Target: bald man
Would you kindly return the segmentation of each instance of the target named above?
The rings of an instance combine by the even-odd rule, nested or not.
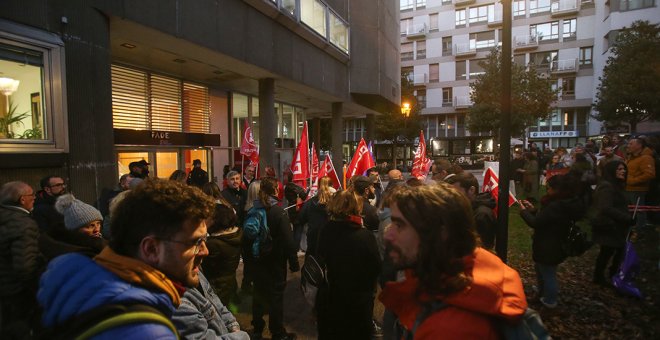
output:
[[[402,172],[396,169],[393,169],[388,172],[388,176],[390,181],[395,180],[402,180],[403,178]]]

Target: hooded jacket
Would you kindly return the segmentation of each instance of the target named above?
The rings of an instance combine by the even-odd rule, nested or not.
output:
[[[180,302],[180,296],[169,279],[160,272],[137,260],[115,254],[107,247],[96,260],[80,254],[74,253],[63,255],[52,260],[41,279],[39,292],[37,298],[43,309],[42,324],[46,327],[52,327],[69,319],[87,312],[97,307],[109,304],[144,304],[155,308],[170,318],[175,308]],[[124,340],[135,339],[177,339],[168,326],[152,323],[135,323],[110,329],[98,335],[94,339],[120,339]],[[100,257],[104,258],[103,265],[98,262]]]
[[[411,270],[406,270],[406,280],[399,282],[388,282],[379,297],[387,309],[393,311],[399,318],[401,325],[411,331],[417,317],[424,305],[438,299],[444,302],[449,306],[429,315],[417,328],[414,339],[501,339],[495,324],[491,321],[497,318],[513,323],[518,322],[527,308],[522,282],[517,272],[503,263],[497,256],[482,248],[476,248],[472,254],[463,258],[466,273],[473,278],[472,283],[462,291],[445,296],[430,296],[424,293],[417,297],[418,279]]]

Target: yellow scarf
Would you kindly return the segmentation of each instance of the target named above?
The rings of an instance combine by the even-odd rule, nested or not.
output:
[[[171,280],[166,277],[162,272],[154,268],[139,260],[117,254],[109,247],[105,247],[100,254],[93,258],[97,263],[126,281],[146,288],[161,291],[169,295],[175,307],[179,306],[181,302],[181,297]]]

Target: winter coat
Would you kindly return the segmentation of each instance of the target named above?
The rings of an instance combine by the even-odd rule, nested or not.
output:
[[[591,222],[592,226],[592,236],[594,243],[612,247],[623,247],[630,227],[633,223],[631,219],[631,215],[628,211],[628,202],[622,189],[618,189],[611,183],[603,179],[599,184],[594,193],[596,213]]]
[[[36,292],[39,274],[43,265],[43,260],[39,251],[38,241],[40,233],[36,223],[30,216],[28,211],[20,207],[0,205],[0,298],[12,296],[27,291]]]
[[[574,196],[573,198],[553,200],[548,203],[537,212],[533,212],[528,209],[521,210],[520,214],[524,221],[534,230],[532,247],[533,259],[535,262],[547,265],[556,265],[561,263],[565,260],[566,256],[562,248],[563,242],[566,240],[571,223],[584,215],[585,208],[582,200]]]
[[[222,191],[222,195],[232,206],[237,215],[238,219],[238,225],[242,225],[245,217],[245,213],[244,208],[246,203],[247,197],[247,191],[240,188],[237,191],[231,188],[227,188]]]
[[[55,210],[55,203],[58,197],[50,196],[44,190],[37,192],[34,207],[31,213],[32,217],[38,224],[40,231],[52,236],[66,229],[64,223],[64,216]]]
[[[320,205],[318,195],[305,202],[298,216],[299,223],[302,225],[306,224],[308,225],[307,234],[307,248],[306,253],[312,255],[316,255],[318,247],[318,240],[320,232],[327,222],[328,220],[327,207],[324,203]]]
[[[517,272],[503,263],[497,256],[481,248],[476,248],[472,255],[464,257],[465,273],[473,278],[471,284],[462,291],[445,297],[439,296],[433,297],[423,293],[417,297],[419,281],[410,269],[406,271],[405,281],[387,283],[379,298],[387,308],[397,315],[400,323],[408,330],[412,330],[416,319],[424,304],[439,299],[449,306],[431,314],[418,326],[414,339],[501,339],[498,329],[492,319],[497,318],[515,322],[520,319],[527,307],[522,282]]]
[[[49,261],[56,257],[67,253],[76,252],[91,257],[93,257],[100,253],[107,244],[107,242],[103,239],[84,234],[76,230],[62,230],[53,237],[46,235],[42,235],[39,246],[40,250],[45,257]]]
[[[317,305],[319,328],[319,339],[342,339],[349,333],[353,339],[370,339],[372,313],[377,279],[381,266],[381,259],[373,232],[357,224],[347,221],[329,221],[323,229],[319,242],[319,257],[327,266],[328,290],[322,293]]]
[[[284,197],[287,201],[287,205],[289,206],[297,204],[297,199],[299,198],[305,200],[307,196],[307,192],[300,186],[292,182],[286,184],[284,191]],[[298,211],[299,207],[292,207],[287,210],[290,222],[296,225],[298,224]]]
[[[631,156],[626,163],[627,165],[628,171],[626,187],[626,191],[639,192],[644,192],[649,191],[649,185],[656,175],[655,162],[652,156],[652,150],[647,147],[643,149],[639,155],[631,155]]]
[[[497,219],[493,210],[496,206],[496,201],[490,192],[486,192],[477,195],[472,203],[474,214],[476,229],[481,239],[484,248],[491,249],[494,247],[497,228]]]
[[[286,264],[288,260],[290,266],[298,267],[297,252],[298,248],[294,244],[292,231],[288,216],[284,209],[278,205],[276,200],[272,198],[270,207],[266,209],[267,224],[272,238],[273,246],[271,252],[260,257],[256,262],[266,267],[271,266],[278,268],[282,268],[286,271]],[[261,201],[256,200],[253,208],[265,208]]]
[[[240,326],[230,311],[226,308],[218,297],[209,283],[202,273],[199,274],[199,286],[194,288],[187,289],[182,298],[181,303],[172,316],[172,320],[182,338],[189,339],[214,339],[237,340],[250,340],[247,333],[239,330]]]
[[[166,317],[170,318],[175,308],[171,297],[167,293],[145,288],[126,281],[86,256],[75,253],[70,253],[59,257],[51,261],[41,279],[39,292],[37,296],[39,302],[43,309],[42,324],[46,327],[52,327],[73,317],[79,316],[97,307],[110,304],[145,304],[162,312]],[[176,339],[175,334],[166,326],[161,324],[142,322],[109,329],[93,339],[123,340],[158,339]]]
[[[379,225],[380,221],[377,212],[377,208],[371,205],[367,199],[363,199],[362,215],[364,227],[373,232],[377,232]]]
[[[218,233],[210,235],[206,243],[209,254],[203,261],[202,266],[204,273],[210,282],[223,303],[228,305],[236,300],[237,288],[236,271],[240,261],[241,247],[242,229],[237,229],[233,232],[222,234]]]
[[[189,173],[186,181],[188,185],[192,185],[200,188],[205,184],[209,182],[208,173],[204,170],[200,168],[194,167],[190,173]]]

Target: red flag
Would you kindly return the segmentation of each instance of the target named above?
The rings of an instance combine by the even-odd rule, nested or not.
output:
[[[258,147],[255,142],[253,136],[252,130],[249,124],[247,119],[245,119],[245,127],[243,137],[240,148],[240,154],[241,154],[247,157],[252,161],[256,158],[258,163]]]
[[[312,159],[311,163],[310,180],[311,186],[310,191],[307,197],[309,199],[314,196],[315,196],[318,190],[318,186],[319,162],[318,158],[316,154],[315,147],[314,143],[312,143],[311,152],[311,159]]]
[[[427,157],[426,152],[426,146],[424,138],[423,130],[420,130],[419,144],[414,156],[413,165],[411,175],[421,180],[425,180],[429,171],[432,161]]]
[[[362,175],[366,171],[371,168],[375,166],[375,163],[364,139],[361,139],[359,143],[355,153],[347,169],[346,173],[346,178],[349,179],[356,175]]]
[[[323,163],[319,170],[318,177],[319,179],[326,176],[330,177],[333,183],[333,187],[338,190],[342,187],[338,176],[331,159],[329,153],[325,158]]]
[[[307,188],[307,180],[310,176],[309,169],[309,154],[307,124],[305,121],[300,141],[296,150],[294,154],[293,161],[291,165],[291,169],[293,176],[293,181],[301,184],[303,188]]]
[[[493,169],[489,167],[485,170],[482,188],[482,192],[490,192],[494,198],[496,202],[498,201],[499,185],[499,180],[497,175]],[[513,205],[516,201],[516,199],[510,191],[509,193],[509,199],[508,204],[509,206]],[[497,208],[494,208],[495,211],[497,215]]]

